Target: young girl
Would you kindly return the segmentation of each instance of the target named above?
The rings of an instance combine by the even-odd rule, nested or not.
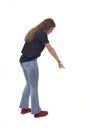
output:
[[[64,67],[59,58],[57,55],[56,51],[54,49],[50,44],[48,38],[48,34],[50,34],[56,26],[54,20],[50,18],[46,19],[36,26],[29,31],[25,37],[25,43],[23,48],[21,52],[22,52],[22,54],[20,58],[20,63],[23,70],[26,81],[26,85],[23,92],[20,104],[21,112],[21,114],[25,114],[29,112],[30,112],[35,115],[34,116],[35,118],[45,116],[49,113],[46,111],[41,110],[39,103],[38,92],[38,78],[39,72],[38,68],[37,59],[41,54],[41,53],[44,49],[46,47],[50,53],[56,60],[59,66],[59,68],[64,68]],[[31,108],[29,108],[29,97],[31,94]]]

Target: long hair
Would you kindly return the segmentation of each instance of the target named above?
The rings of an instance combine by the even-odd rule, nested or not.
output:
[[[41,29],[46,32],[47,32],[47,29],[48,31],[51,27],[55,27],[56,26],[54,21],[52,20],[54,19],[49,18],[47,19],[46,19],[36,26],[34,27],[30,30],[29,31],[26,35],[24,40],[27,42],[31,41],[33,39],[35,32]]]

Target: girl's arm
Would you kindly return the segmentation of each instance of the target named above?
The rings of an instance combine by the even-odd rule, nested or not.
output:
[[[52,46],[51,47],[50,43],[48,43],[44,45],[46,46],[46,47],[50,53],[57,61],[59,65],[59,68],[65,68],[61,62],[61,61],[58,56],[56,52]]]

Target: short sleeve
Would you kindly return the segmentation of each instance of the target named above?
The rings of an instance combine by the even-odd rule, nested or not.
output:
[[[36,34],[36,38],[42,42],[44,44],[49,43],[49,41],[47,35],[43,30],[39,30]]]

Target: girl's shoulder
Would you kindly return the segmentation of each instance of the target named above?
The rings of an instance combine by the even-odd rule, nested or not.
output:
[[[35,36],[42,35],[47,35],[45,31],[44,33],[44,30],[40,29],[41,30],[36,31]]]

